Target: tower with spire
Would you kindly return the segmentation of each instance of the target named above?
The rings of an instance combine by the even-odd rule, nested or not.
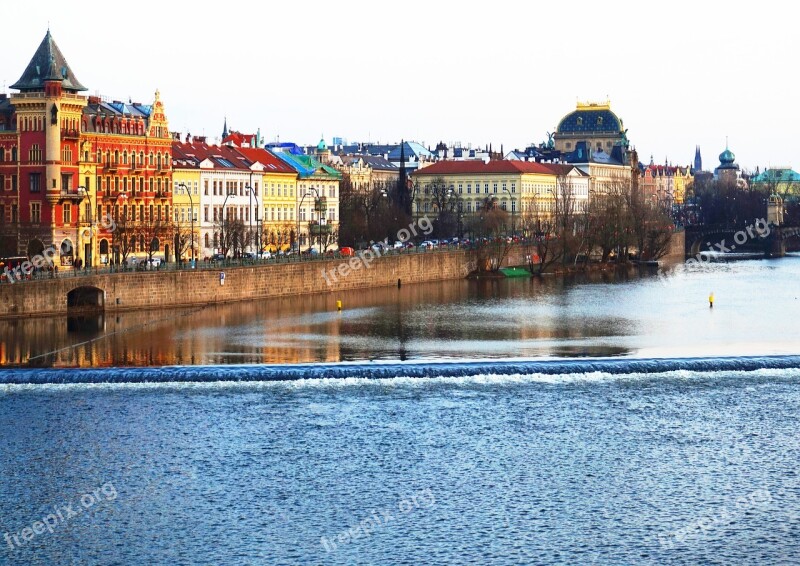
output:
[[[227,117],[225,117],[224,120],[224,125],[221,140],[225,140],[228,137],[229,133],[227,123]]]
[[[694,172],[697,173],[702,172],[702,160],[699,145],[697,145],[694,160]]]

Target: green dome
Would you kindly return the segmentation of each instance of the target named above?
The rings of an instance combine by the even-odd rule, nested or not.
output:
[[[734,163],[735,159],[735,155],[727,147],[719,156],[720,163],[723,165],[730,165]]]
[[[327,146],[324,140],[324,138],[322,138],[319,142],[317,146],[317,150],[319,151],[323,151],[327,150]]]

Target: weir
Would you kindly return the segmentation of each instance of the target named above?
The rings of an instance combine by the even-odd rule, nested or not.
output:
[[[490,376],[568,375],[601,373],[615,375],[646,374],[654,376],[675,371],[708,372],[736,371],[747,372],[768,369],[780,370],[800,368],[800,356],[784,356],[721,357],[703,358],[603,358],[572,360],[415,363],[369,363],[337,364],[184,366],[88,369],[10,369],[0,373],[0,384],[70,384],[101,383],[114,384],[137,383],[187,383],[293,381],[304,379],[389,379],[397,377],[423,378]]]

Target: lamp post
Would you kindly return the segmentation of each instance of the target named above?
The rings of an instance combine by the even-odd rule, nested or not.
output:
[[[249,185],[244,185],[249,191],[256,203],[256,211],[258,211],[259,205],[257,196],[254,189]],[[252,214],[250,214],[250,232],[252,236]],[[258,253],[261,254],[260,245],[260,231],[259,233],[259,249]],[[249,205],[252,212],[252,201]],[[257,222],[257,231],[258,229],[258,217],[256,218]]]
[[[114,234],[113,239],[117,239],[116,233],[117,234],[119,230],[119,214],[117,213],[119,200],[126,201],[128,197],[126,193],[119,192],[114,199],[114,204],[116,220],[115,219],[116,228]],[[119,264],[120,258],[120,247],[118,243],[114,248],[115,250],[115,262]],[[123,239],[125,236],[123,233]]]
[[[508,188],[503,187],[502,190],[508,194],[511,201],[512,228],[512,238],[515,234],[515,210],[514,199],[513,195]]]
[[[89,208],[87,220],[89,227],[89,238],[88,249],[84,248],[84,260],[85,264],[83,268],[88,269],[93,264],[94,234],[94,229],[92,225],[92,210],[94,205],[91,199],[91,195],[87,188],[88,187],[80,186],[77,189],[79,194],[83,195],[81,202],[85,199],[89,199]]]
[[[193,201],[191,193],[191,189],[184,183],[182,182],[177,185],[183,188],[187,193],[189,197],[190,202],[190,206],[191,240],[190,247],[191,245],[191,265],[193,269],[195,266],[194,237],[194,210]]]
[[[221,229],[220,248],[226,259],[227,255],[227,250],[225,246],[224,233],[225,228],[224,227],[226,219],[225,211],[225,207],[228,199],[233,193],[228,190],[222,206],[220,223]]]
[[[300,254],[300,246],[299,242],[300,236],[300,208],[305,198],[310,193],[305,192],[302,197],[300,203],[298,204],[297,227],[298,254]],[[319,198],[319,194],[316,188],[312,187],[309,187],[309,191],[313,191],[317,200]]]

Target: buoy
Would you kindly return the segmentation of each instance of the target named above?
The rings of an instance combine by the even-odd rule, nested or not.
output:
[[[714,293],[712,291],[709,296],[709,307],[712,308],[713,308],[714,297]]]
[[[336,302],[337,310],[340,311],[342,310],[342,302],[341,300],[337,300]]]

